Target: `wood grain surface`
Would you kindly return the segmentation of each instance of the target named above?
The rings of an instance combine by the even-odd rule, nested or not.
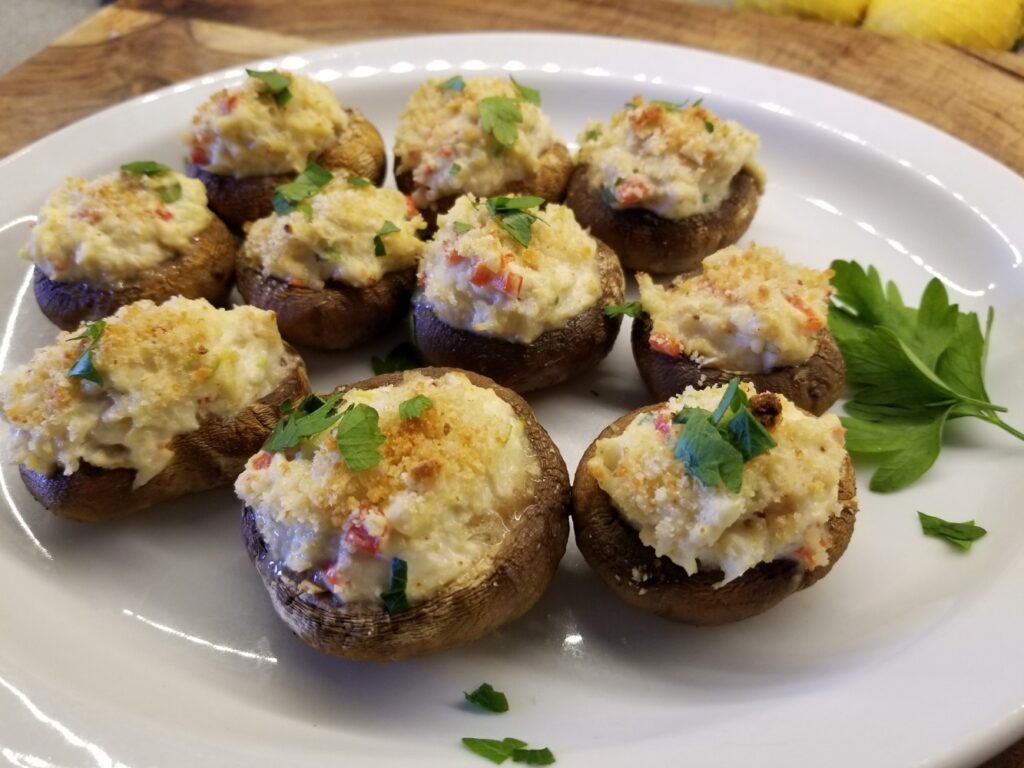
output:
[[[549,0],[537,3],[482,3],[477,0],[420,0],[410,3],[322,0],[124,0],[109,6],[0,79],[0,114],[18,117],[0,122],[0,158],[60,127],[117,102],[194,75],[253,59],[335,42],[433,32],[475,30],[548,30],[624,36],[680,44],[711,50],[800,73],[857,92],[930,123],[972,145],[1022,174],[1024,167],[1024,57],[1000,52],[961,50],[935,44],[885,38],[854,29],[685,4],[677,0]],[[1024,740],[984,764],[983,768],[1021,768],[1024,764]]]

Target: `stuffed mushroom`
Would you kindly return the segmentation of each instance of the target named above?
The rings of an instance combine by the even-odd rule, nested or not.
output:
[[[0,379],[0,411],[11,427],[7,454],[20,465],[21,477],[35,498],[57,516],[88,522],[116,519],[174,497],[231,483],[276,423],[281,403],[303,397],[310,389],[302,359],[281,340],[271,313],[249,307],[218,310],[205,301],[174,297],[160,306],[144,300],[124,307],[112,316],[59,335],[55,344],[36,350],[30,362]]]
[[[638,409],[614,422],[585,452],[575,476],[573,524],[577,543],[587,562],[619,597],[637,607],[680,622],[707,625],[737,621],[765,611],[789,595],[824,578],[844,552],[852,535],[857,507],[855,481],[838,417],[809,415],[779,394],[759,393],[737,382],[704,390],[689,389],[667,402]]]
[[[623,302],[624,276],[614,252],[581,228],[568,208],[533,197],[514,196],[480,199],[466,194],[439,221],[439,229],[425,251],[419,274],[420,291],[414,300],[414,335],[416,344],[431,364],[475,370],[520,393],[550,386],[593,368],[608,354],[619,332],[621,316],[609,317],[604,309]]]
[[[555,202],[562,201],[572,168],[571,156],[540,107],[540,94],[512,79],[481,77],[464,79],[459,74],[444,81],[432,80],[422,84],[410,98],[399,120],[395,141],[395,174],[398,188],[411,196],[432,227],[438,214],[447,211],[458,196],[467,193],[482,196],[528,193]]]
[[[418,235],[427,225],[401,192],[377,188],[358,175],[341,173],[305,202],[302,210],[286,211],[252,222],[239,255],[237,270],[239,291],[247,302],[275,312],[282,336],[291,343],[327,350],[346,349],[377,336],[407,313],[423,243]]]
[[[209,210],[203,185],[151,160],[124,164],[119,172],[87,180],[69,177],[45,202],[21,256],[34,264],[33,289],[41,310],[54,323],[66,331],[77,327],[80,322],[99,319],[130,303],[144,299],[160,302],[177,295],[223,304],[229,295],[234,268],[234,240],[225,225]]]
[[[764,174],[754,157],[759,143],[757,136],[735,122],[722,119],[703,106],[700,100],[690,105],[646,100],[638,96],[613,115],[607,125],[593,120],[581,135],[578,163],[569,185],[566,200],[581,223],[616,250],[625,267],[655,273],[678,273],[694,270],[705,256],[739,240],[755,215],[764,186]]]
[[[353,659],[389,661],[453,648],[477,639],[523,614],[537,601],[553,576],[567,543],[569,484],[563,459],[525,401],[514,393],[470,372],[428,368],[379,376],[341,389],[325,400],[308,401],[289,414],[237,480],[236,491],[244,503],[242,528],[247,550],[281,619],[305,642],[326,653]]]
[[[356,108],[342,107],[328,86],[293,72],[247,70],[249,77],[241,83],[215,93],[199,106],[184,140],[189,153],[188,173],[206,184],[211,208],[238,231],[244,224],[272,213],[276,189],[290,182],[312,162],[327,169],[346,169],[380,185],[386,172],[386,153],[380,133]]]
[[[678,277],[666,286],[657,285],[647,274],[637,273],[643,314],[632,324],[632,348],[640,373],[656,399],[666,399],[690,386],[703,387],[726,383],[735,375],[753,384],[758,391],[779,392],[813,414],[821,414],[837,400],[845,384],[845,364],[827,325],[831,270],[821,271],[788,263],[777,249],[752,245],[746,248],[729,247],[705,259],[702,273],[691,277]]]

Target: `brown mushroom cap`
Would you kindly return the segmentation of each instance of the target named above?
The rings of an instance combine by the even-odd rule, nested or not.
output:
[[[366,287],[355,287],[336,282],[327,283],[322,289],[291,285],[280,279],[267,275],[240,251],[237,264],[237,283],[239,291],[247,303],[276,313],[278,327],[283,338],[294,344],[324,350],[341,350],[350,348],[376,337],[402,318],[409,309],[409,299],[416,284],[416,267],[387,273],[379,282]]]
[[[20,474],[30,493],[45,507],[57,516],[82,522],[99,522],[117,519],[170,499],[232,483],[252,454],[258,451],[278,421],[280,406],[285,400],[299,400],[309,393],[310,387],[304,364],[295,351],[288,348],[295,364],[286,378],[270,393],[236,413],[226,417],[205,420],[196,431],[176,436],[171,444],[175,456],[164,469],[143,486],[132,489],[136,471],[128,468],[104,469],[83,462],[73,474],[65,475],[60,472],[45,474],[20,466]]]
[[[633,321],[631,336],[633,356],[644,381],[655,398],[663,402],[689,386],[700,389],[725,384],[735,377],[752,384],[758,392],[775,392],[785,396],[801,408],[816,415],[824,413],[838,399],[845,385],[845,363],[830,331],[826,327],[818,332],[816,352],[805,362],[760,373],[731,372],[707,366],[702,367],[685,355],[673,357],[652,349],[649,344],[652,327],[651,318],[645,313]]]
[[[329,591],[312,592],[300,587],[302,576],[269,562],[265,540],[257,529],[253,510],[246,505],[242,518],[242,531],[248,552],[280,617],[304,642],[325,653],[358,660],[391,661],[454,648],[484,636],[525,613],[539,598],[554,576],[568,538],[569,478],[563,459],[546,431],[540,426],[527,402],[513,392],[480,375],[464,372],[473,384],[490,389],[511,405],[517,416],[525,422],[528,439],[542,470],[533,487],[525,490],[523,512],[512,525],[496,555],[487,563],[442,588],[437,594],[392,616],[378,604],[346,604]],[[409,374],[439,378],[453,369],[426,368],[378,376],[338,389],[368,389],[400,383]]]
[[[589,227],[594,235],[608,243],[618,254],[625,267],[658,274],[687,272],[698,268],[704,257],[737,241],[748,228],[757,210],[761,187],[750,171],[742,170],[732,179],[729,195],[716,210],[676,220],[667,219],[642,208],[614,210],[605,203],[598,189],[590,187],[586,166],[578,166],[570,178],[565,204],[572,208],[582,226]]]
[[[668,557],[658,557],[653,549],[642,543],[636,530],[621,515],[585,465],[596,453],[596,439],[583,455],[575,476],[573,488],[573,526],[577,544],[586,561],[620,598],[634,606],[672,620],[697,625],[716,625],[741,620],[765,611],[792,593],[810,586],[826,575],[845,551],[853,531],[857,507],[855,479],[849,456],[845,458],[837,497],[843,505],[841,513],[827,521],[826,530],[831,538],[827,565],[808,570],[795,561],[781,559],[759,565],[718,589],[713,586],[724,578],[721,570],[700,571],[692,576]],[[602,432],[598,439],[612,437],[622,433],[639,413],[656,409],[659,405],[651,405],[631,412],[618,419]]]
[[[272,213],[274,192],[277,187],[293,181],[297,174],[275,174],[240,178],[208,172],[194,162],[187,166],[187,174],[202,181],[206,187],[210,208],[224,219],[225,223],[240,232],[244,224]],[[386,172],[386,152],[382,137],[376,128],[357,110],[345,109],[351,119],[349,126],[338,138],[337,142],[315,158],[317,163],[334,172],[346,171],[366,178],[378,186],[383,182]]]
[[[565,144],[557,143],[540,155],[540,164],[536,173],[532,176],[522,180],[509,183],[501,194],[535,195],[543,198],[549,202],[559,202],[563,200],[573,167],[572,160]],[[452,195],[438,200],[431,206],[420,211],[428,225],[428,232],[432,232],[436,227],[437,216],[448,211],[460,195]],[[397,188],[405,194],[410,195],[417,189],[411,170],[395,175]],[[401,163],[401,158],[396,156],[395,163],[396,169]],[[475,192],[471,188],[463,192]]]
[[[598,240],[597,258],[600,273],[601,295],[596,304],[570,319],[563,327],[546,331],[529,344],[516,343],[452,327],[440,319],[421,295],[414,303],[414,341],[431,365],[458,367],[479,372],[503,385],[522,393],[557,384],[594,367],[611,351],[621,326],[621,316],[609,317],[603,313],[606,306],[623,303],[625,290],[624,276],[614,251]]]
[[[52,280],[38,267],[34,268],[33,289],[40,308],[49,320],[64,330],[75,330],[82,321],[95,320],[112,314],[120,307],[144,299],[160,303],[176,295],[191,299],[203,298],[215,305],[223,305],[227,302],[234,270],[235,239],[221,220],[214,216],[209,225],[196,237],[188,250],[141,274],[135,279],[110,286],[95,285],[86,281],[66,282]]]

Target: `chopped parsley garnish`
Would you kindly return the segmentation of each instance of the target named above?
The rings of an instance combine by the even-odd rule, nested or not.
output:
[[[407,610],[409,606],[406,592],[408,575],[407,561],[396,557],[391,560],[391,580],[389,589],[381,592],[380,597],[383,602],[388,613],[392,615]]]
[[[606,204],[611,205],[617,204],[619,201],[613,189],[605,185],[601,185],[599,191],[600,197]]]
[[[549,748],[533,749],[518,748],[514,750],[512,756],[513,762],[531,765],[549,765],[556,762],[555,757]]]
[[[362,188],[372,186],[372,182],[365,178],[355,174],[350,174],[345,178],[348,184],[354,187]]]
[[[545,202],[543,198],[534,196],[509,197],[505,196],[486,198],[489,211],[501,228],[505,231],[524,247],[528,247],[532,238],[532,226],[535,221],[544,221],[537,216],[525,209],[538,207]]]
[[[460,92],[464,90],[466,84],[461,75],[455,75],[438,84],[439,89]]]
[[[660,106],[666,110],[672,112],[681,111],[685,106],[687,102],[678,103],[665,100],[651,100],[649,104]]]
[[[496,764],[501,764],[510,758],[517,763],[532,765],[549,765],[556,762],[554,755],[549,748],[529,749],[527,743],[513,738],[506,738],[501,740],[464,737],[461,741],[466,748],[478,755]]]
[[[602,134],[601,128],[592,128],[585,131],[584,137],[586,141],[596,141]]]
[[[928,515],[919,511],[918,514],[923,533],[926,535],[943,538],[952,544],[964,550],[969,550],[973,542],[982,537],[987,533],[986,529],[976,525],[974,520],[958,523],[950,522],[937,517]]]
[[[98,320],[88,324],[83,332],[77,336],[72,337],[67,340],[77,340],[88,339],[89,343],[68,371],[68,376],[84,379],[102,387],[104,383],[101,374],[95,369],[92,358],[92,353],[99,342],[106,327],[106,320]]]
[[[478,104],[481,120],[481,126],[484,131],[492,134],[496,142],[503,147],[510,147],[514,145],[518,137],[518,130],[517,125],[524,120],[517,100],[507,97],[492,96],[482,99]]]
[[[685,424],[675,446],[675,457],[684,463],[688,472],[708,488],[721,484],[735,494],[742,488],[743,463],[777,446],[776,442],[750,410],[747,397],[739,385],[739,378],[732,378],[714,414],[702,408],[684,408],[673,418],[673,422]]]
[[[705,118],[704,122],[704,126],[707,133],[712,133],[715,131],[715,127],[713,123]]]
[[[459,174],[462,170],[462,166],[458,163],[453,163],[449,170],[449,174],[453,176]]]
[[[852,397],[844,407],[850,415],[842,419],[846,432],[846,447],[853,454],[872,454],[878,463],[870,484],[872,490],[886,492],[904,488],[929,470],[940,452],[945,425],[950,419],[973,417],[986,421],[1024,441],[1024,433],[1007,424],[997,415],[1007,409],[991,402],[985,386],[984,369],[994,312],[990,308],[983,334],[977,313],[960,311],[958,305],[949,303],[947,291],[939,279],[932,279],[923,292],[919,308],[905,306],[896,286],[890,282],[884,286],[875,268],[866,270],[855,262],[834,261],[832,284],[836,290],[829,314],[829,327],[844,357]]]
[[[472,229],[473,229],[473,225],[461,221],[457,221],[453,223],[453,227],[458,234],[464,234]]]
[[[400,231],[399,227],[389,220],[385,220],[381,227],[373,239],[375,256],[379,257],[383,257],[387,255],[387,251],[382,236]]]
[[[406,341],[398,344],[383,358],[376,356],[371,357],[371,363],[374,374],[378,375],[422,367],[426,362],[422,354],[414,344]]]
[[[334,433],[339,453],[351,472],[365,471],[377,465],[382,458],[377,447],[385,442],[385,436],[378,430],[379,414],[373,407],[362,403],[350,404],[342,413]]]
[[[165,204],[169,204],[175,202],[181,198],[183,192],[181,184],[178,182],[156,188],[156,193]]]
[[[509,710],[507,698],[503,692],[495,690],[489,683],[483,683],[478,688],[471,692],[464,692],[464,696],[467,701],[477,706],[490,711],[498,713],[503,713]]]
[[[464,737],[461,742],[472,752],[496,764],[501,764],[513,756],[514,750],[525,748],[528,743],[512,738],[507,738],[500,740]]]
[[[308,395],[296,409],[288,399],[281,406],[281,417],[263,446],[264,451],[275,452],[295,447],[303,439],[316,435],[329,429],[339,419],[335,408],[341,399],[342,394],[336,394],[324,401],[315,395]]]
[[[155,176],[170,172],[171,168],[159,162],[151,161],[136,161],[123,164],[120,169],[123,171],[148,176]]]
[[[295,210],[299,210],[311,215],[313,210],[305,201],[316,194],[333,179],[331,172],[316,163],[311,161],[303,171],[293,181],[276,188],[273,200],[274,211],[279,215],[285,215]]]
[[[328,260],[337,263],[341,261],[342,257],[341,253],[336,248],[330,247],[326,247],[318,254],[313,254],[320,260]]]
[[[521,100],[535,105],[540,106],[541,102],[541,98],[538,90],[521,84],[510,74],[510,79],[517,91]]]
[[[604,314],[609,317],[615,317],[625,315],[634,318],[638,317],[643,311],[641,301],[635,300],[619,304],[606,306],[604,309]]]
[[[424,413],[426,409],[432,407],[434,403],[426,396],[421,394],[415,396],[400,403],[399,408],[399,416],[402,421],[419,418]]]
[[[246,73],[251,77],[260,80],[266,85],[269,92],[272,95],[276,105],[280,108],[291,99],[293,95],[289,88],[292,80],[290,76],[274,70],[261,71],[246,69]]]

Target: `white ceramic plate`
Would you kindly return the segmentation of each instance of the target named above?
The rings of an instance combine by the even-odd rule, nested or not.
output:
[[[3,469],[5,508],[0,527],[0,755],[16,766],[163,766],[487,765],[461,748],[461,736],[516,737],[553,749],[561,766],[636,765],[891,766],[971,764],[1024,733],[1024,667],[1022,446],[994,428],[960,421],[949,427],[947,447],[932,471],[908,491],[887,496],[863,492],[856,534],[846,557],[823,583],[744,623],[713,629],[679,627],[626,607],[598,582],[572,545],[550,590],[529,615],[485,641],[431,659],[388,665],[347,663],[309,651],[280,624],[244,552],[238,529],[239,506],[229,491],[205,493],[122,523],[88,527],[55,520],[29,498],[12,467]],[[836,257],[875,264],[915,302],[930,275],[939,274],[966,308],[997,307],[988,374],[992,398],[1011,407],[1009,421],[1024,425],[1024,366],[1018,353],[1024,329],[1023,180],[990,159],[929,127],[854,95],[764,67],[676,47],[588,37],[501,34],[418,38],[354,44],[259,64],[304,70],[325,81],[390,136],[405,98],[421,79],[455,73],[510,72],[540,91],[560,133],[572,140],[589,116],[606,116],[637,91],[662,100],[702,96],[710,107],[759,131],[770,185],[748,238],[782,247],[791,259],[823,267]],[[54,335],[30,296],[27,267],[14,257],[43,198],[66,174],[93,175],[143,157],[178,164],[184,152],[177,140],[198,101],[243,71],[235,69],[177,85],[115,107],[50,136],[0,163],[0,307],[5,308],[0,364],[7,371]],[[586,444],[612,419],[645,400],[624,333],[611,357],[582,380],[530,398],[573,470]],[[916,509],[958,520],[975,518],[991,532],[966,556],[919,532]],[[344,356],[309,355],[315,385],[322,389],[370,375],[369,356],[390,348],[391,338]],[[468,711],[461,695],[485,680],[508,692],[512,712],[499,716]]]

